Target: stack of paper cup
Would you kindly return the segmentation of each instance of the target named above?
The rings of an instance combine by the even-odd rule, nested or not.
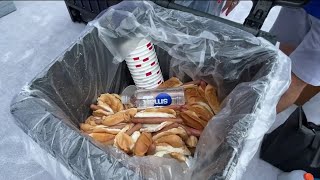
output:
[[[153,44],[149,41],[145,39],[139,43],[137,48],[128,55],[125,60],[135,83],[138,88],[151,89],[155,88],[160,84],[163,82],[163,77],[154,48]]]

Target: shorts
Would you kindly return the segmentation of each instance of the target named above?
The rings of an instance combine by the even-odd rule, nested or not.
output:
[[[306,13],[307,12],[303,9],[284,8],[281,9],[278,17],[270,31],[270,33],[276,36],[278,41],[281,43],[289,44],[297,47],[293,53],[290,56],[292,64],[292,72],[298,77],[305,82],[314,86],[320,86],[320,20]]]

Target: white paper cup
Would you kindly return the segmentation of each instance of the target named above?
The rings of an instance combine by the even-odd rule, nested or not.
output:
[[[132,73],[134,75],[139,75],[151,70],[155,69],[155,68],[159,67],[159,66],[158,62],[154,61],[152,63],[145,67],[140,67],[140,65],[138,66],[130,67],[129,69],[130,73]]]
[[[128,64],[127,65],[130,71],[135,72],[147,71],[149,69],[154,67],[159,66],[159,64],[158,59],[153,59],[148,62],[146,63],[139,63],[141,64],[137,63],[136,65],[132,65]]]
[[[156,58],[152,59],[150,61],[143,63],[137,63],[133,64],[127,63],[128,68],[131,69],[138,69],[136,70],[145,69],[147,67],[151,67],[157,65],[158,63],[158,59]]]
[[[149,89],[157,88],[160,84],[155,83],[151,83],[149,84],[145,84],[141,85],[137,84],[136,85],[138,88]]]
[[[151,46],[147,48],[148,47],[138,48],[131,52],[128,56],[131,57],[138,56],[147,52],[154,52],[155,50],[154,51],[154,47],[152,44]]]
[[[127,65],[130,71],[134,72],[132,73],[144,72],[154,68],[159,67],[159,65],[157,59],[153,59],[155,60],[150,60],[150,62],[138,64],[134,66],[130,65]]]
[[[154,54],[156,54],[155,51],[150,50],[152,51],[146,50],[148,51],[145,51],[138,53],[130,55],[128,55],[125,59],[125,60],[130,62],[143,61],[143,59],[148,58],[146,57],[150,57]]]
[[[152,43],[151,42],[149,38],[145,38],[143,39],[138,43],[137,47],[143,46],[144,45],[148,43]]]
[[[140,79],[136,79],[134,80],[137,84],[142,85],[146,83],[149,83],[158,82],[164,78],[160,75],[162,74],[156,74],[152,76],[147,77],[149,78]]]
[[[134,79],[144,79],[150,77],[148,76],[152,76],[156,74],[161,74],[161,71],[159,66],[157,66],[148,68],[144,71],[133,71],[129,69],[131,74]]]
[[[137,44],[136,49],[143,48],[148,48],[154,44],[149,40],[144,39],[144,40],[141,41]]]
[[[129,67],[128,65],[129,70],[135,74],[133,75],[138,75],[147,71],[149,71],[157,67],[159,67],[159,65],[157,61],[152,61],[152,63],[148,64],[150,63],[146,64],[142,64],[145,66],[143,68],[141,64],[141,66],[136,65],[138,66],[131,66]]]
[[[157,58],[155,51],[154,53],[151,53],[147,55],[137,58],[136,57],[134,61],[132,57],[132,59],[125,59],[127,64],[133,66],[131,65],[135,65],[144,64],[150,62],[150,60]]]
[[[154,47],[150,40],[145,39],[141,41],[140,41],[136,49],[131,52],[125,59],[125,60],[130,71],[132,77],[137,87],[141,88],[150,89],[155,88],[160,84],[163,82],[163,78],[162,74],[157,57],[155,52]]]
[[[150,42],[146,42],[148,43],[143,44],[145,45],[139,46],[133,51],[128,55],[132,55],[146,51],[152,51],[154,48],[153,44]]]
[[[161,84],[163,80],[163,77],[160,75],[155,75],[155,76],[148,79],[142,80],[144,81],[140,80],[142,81],[137,80],[135,81],[136,85],[143,86],[147,84]]]
[[[144,89],[155,89],[160,85],[157,84],[155,85],[151,85],[147,87],[142,88]]]
[[[159,73],[160,74],[154,74],[148,77],[140,79],[133,77],[135,83],[137,87],[144,88],[148,89],[156,87],[161,84],[164,80],[163,81],[163,77],[161,73],[161,69]]]

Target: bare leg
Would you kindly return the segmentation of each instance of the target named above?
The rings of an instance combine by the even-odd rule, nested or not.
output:
[[[289,44],[286,44],[280,43],[280,45],[279,49],[288,56],[290,56],[290,55],[296,48],[296,47]]]
[[[299,97],[303,90],[307,85],[307,83],[306,83],[297,77],[295,74],[291,73],[291,83],[288,90],[285,92],[278,103],[277,108],[277,113],[279,113],[281,112],[295,103],[295,102]],[[295,47],[287,44],[280,44],[280,48],[285,54],[289,56],[295,49]]]
[[[306,83],[300,79],[295,75],[292,72],[291,75],[291,83],[288,90],[283,94],[279,102],[278,103],[276,110],[277,110],[277,113],[279,113],[286,109],[292,105],[293,105],[300,95],[305,87],[307,86],[307,83]]]
[[[295,103],[296,105],[301,106],[303,105],[313,97],[319,93],[320,91],[320,86],[313,86],[308,84],[304,89],[303,91]]]

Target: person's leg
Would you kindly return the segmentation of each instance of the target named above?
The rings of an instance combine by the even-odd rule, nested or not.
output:
[[[311,23],[311,27],[309,32],[306,35],[303,41],[299,45],[296,50],[291,53],[290,56],[292,60],[292,72],[303,81],[307,83],[307,86],[303,90],[300,95],[295,104],[302,105],[309,100],[315,95],[320,92],[320,19],[310,16],[309,19]]]
[[[278,103],[276,110],[277,110],[277,113],[281,112],[289,107],[296,102],[303,90],[306,86],[307,84],[300,79],[293,73],[291,73],[291,83],[288,89],[283,95]],[[281,43],[280,46],[280,50],[286,54],[287,56],[291,56],[290,55],[296,48],[295,46],[288,44]]]
[[[293,45],[286,43],[288,44],[284,43],[281,43],[279,48],[282,52],[288,56],[290,56],[290,54],[298,47]]]
[[[301,106],[303,105],[313,97],[320,92],[320,86],[313,86],[309,84],[307,84],[300,94],[298,98],[294,103],[295,104],[299,106]],[[280,50],[286,54],[288,56],[297,48],[293,46],[288,44],[282,44],[284,43],[280,44]],[[287,98],[283,97],[283,100],[279,102],[277,109],[279,110],[276,112],[280,112],[286,108],[284,107],[288,107],[291,102],[286,105],[287,100],[285,99]],[[293,80],[295,82],[299,82],[300,79],[296,79],[294,78],[297,76],[291,76],[295,79]],[[290,89],[294,88],[292,87],[288,88]],[[294,89],[298,89],[300,88],[296,88]],[[297,97],[293,98],[294,99]],[[292,86],[294,86],[293,84]]]
[[[280,99],[280,100],[277,105],[276,111],[279,113],[286,109],[295,103],[304,89],[307,85],[307,83],[306,83],[299,78],[293,73],[291,73],[291,83],[288,89],[282,96]]]
[[[291,47],[293,46],[283,44],[281,47],[285,53],[289,53],[292,63],[292,81],[290,86],[286,93],[282,96],[277,107],[277,112],[281,112],[292,104],[296,102],[296,101],[302,93],[305,87],[309,84],[315,86],[320,86],[320,25],[320,20],[310,16],[311,25],[310,29],[302,41],[297,48]],[[291,52],[289,51],[294,50]]]
[[[303,40],[306,35],[311,27],[309,23],[308,16],[303,9],[296,9],[282,8],[278,17],[275,23],[270,31],[271,34],[276,35],[277,39],[280,43],[280,50],[288,56],[292,54]],[[281,112],[293,104],[294,104],[307,84],[298,77],[293,73],[291,73],[291,83],[287,91],[283,95],[280,100],[277,106],[277,113]],[[297,26],[301,26],[298,29]]]
[[[320,92],[320,86],[313,86],[308,84],[304,89],[298,99],[296,100],[295,104],[299,106],[302,106],[303,105],[316,95]]]

